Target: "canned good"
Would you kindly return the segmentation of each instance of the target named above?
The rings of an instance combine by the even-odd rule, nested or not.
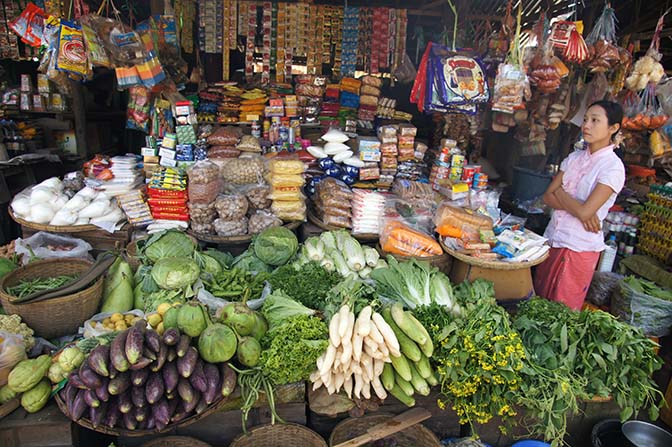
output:
[[[449,150],[446,149],[448,148],[445,148],[441,150],[442,151],[438,154],[437,161],[439,162],[451,165],[451,160],[453,156],[451,155]]]
[[[476,173],[480,173],[481,167],[478,165],[467,165],[463,167],[462,176],[462,180],[468,182],[466,183],[471,183],[473,180],[474,176]]]
[[[465,163],[465,158],[463,155],[459,154],[453,154],[451,158],[451,166],[456,167],[460,167],[460,168],[464,167]]]
[[[481,190],[487,188],[488,182],[488,177],[486,174],[482,173],[479,172],[474,174],[473,182],[472,184],[472,188],[475,189]]]
[[[435,164],[432,168],[430,174],[430,179],[445,179],[450,177],[451,172],[451,168]]]

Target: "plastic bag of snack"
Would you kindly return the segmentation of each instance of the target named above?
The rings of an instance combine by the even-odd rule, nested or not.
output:
[[[61,20],[59,37],[58,54],[56,63],[57,69],[85,78],[90,74],[90,67],[88,61],[84,42],[84,38],[81,26],[78,23]]]
[[[303,186],[305,182],[303,178],[300,174],[274,174],[269,175],[269,182],[274,189],[278,188],[293,187],[299,187]]]
[[[261,153],[262,151],[261,147],[257,138],[253,136],[249,135],[243,135],[240,140],[240,141],[236,147],[239,151],[248,152]]]
[[[238,219],[243,217],[246,215],[249,205],[247,200],[243,194],[220,194],[215,201],[215,207],[221,219]]]
[[[302,201],[306,198],[302,191],[301,192],[301,187],[273,187],[270,193],[269,198],[274,201]]]
[[[236,236],[243,235],[247,234],[248,230],[248,217],[243,217],[230,220],[222,219],[220,218],[215,220],[213,223],[217,235],[222,236]]]
[[[257,234],[268,228],[280,226],[282,225],[283,221],[268,210],[257,210],[249,217],[248,224],[248,234]]]
[[[95,31],[92,22],[92,15],[85,15],[80,18],[84,40],[90,63],[94,66],[99,66],[109,68],[113,66],[101,39]]]
[[[264,159],[261,157],[255,157],[251,158],[226,158],[213,160],[220,168],[220,174],[224,182],[239,185],[257,183],[263,179],[264,165]]]
[[[277,157],[272,159],[268,161],[269,170],[272,174],[285,175],[298,174],[302,174],[305,170],[305,166],[303,162],[296,157],[289,158],[283,157]]]
[[[271,207],[271,212],[284,221],[305,221],[306,217],[306,206],[304,201],[274,201]]]
[[[380,237],[380,243],[381,247],[384,252],[403,256],[426,257],[437,256],[443,254],[443,250],[440,245],[433,236],[413,228],[399,220],[395,219],[385,219]]]
[[[214,145],[229,146],[235,146],[241,138],[242,132],[240,129],[229,126],[223,126],[218,129],[210,135],[207,139],[208,144]]]
[[[270,196],[271,192],[270,186],[264,183],[258,183],[260,184],[248,185],[241,188],[241,191],[245,196],[247,198],[251,208],[259,210],[264,210],[270,208],[272,201]]]

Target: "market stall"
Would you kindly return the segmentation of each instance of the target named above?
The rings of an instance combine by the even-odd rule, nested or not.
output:
[[[86,84],[104,72],[127,97],[126,131],[143,137],[117,154],[90,153],[80,168],[18,189],[9,199],[7,216],[19,225],[23,235],[0,250],[0,439],[31,446],[20,426],[43,412],[62,414],[84,439],[130,446],[158,443],[225,445],[360,445],[356,440],[401,445],[510,446],[516,437],[538,439],[541,446],[583,441],[600,413],[623,422],[636,418],[656,421],[665,401],[660,376],[671,364],[665,340],[672,328],[669,229],[670,187],[662,181],[669,152],[667,83],[660,41],[666,15],[661,16],[647,51],[620,46],[614,7],[601,4],[583,24],[577,5],[557,16],[531,15],[523,3],[499,2],[496,20],[471,14],[461,2],[448,1],[452,28],[425,41],[418,9],[233,1],[175,2],[137,21],[134,8],[107,0],[95,12],[83,1],[74,1],[72,14],[30,3],[17,12],[10,28],[30,48],[45,44],[35,95],[28,75],[3,101],[35,112],[60,95],[44,86],[65,91],[73,78]],[[629,170],[631,178],[594,237],[609,242],[589,290],[586,308],[577,310],[535,295],[533,269],[551,257],[552,243],[523,216],[546,212],[541,195],[570,147],[588,105],[606,97],[619,100],[627,111],[622,123],[626,163],[651,165]],[[502,184],[493,161],[504,154],[513,159],[507,140],[521,151],[519,161],[542,160],[539,187]],[[416,42],[415,62],[409,57],[411,40]],[[404,98],[393,96],[401,84]],[[471,50],[457,44],[473,41]]]

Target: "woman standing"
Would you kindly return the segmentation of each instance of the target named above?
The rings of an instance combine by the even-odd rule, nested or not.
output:
[[[555,210],[544,235],[549,241],[551,248],[548,259],[537,268],[534,281],[536,293],[548,299],[561,302],[578,311],[582,306],[601,252],[605,249],[604,238],[601,228],[603,221],[625,183],[625,167],[614,151],[613,139],[619,131],[624,112],[619,104],[611,101],[597,101],[588,108],[584,116],[582,130],[585,148],[572,153],[562,162],[559,173],[553,180],[544,195],[544,202]]]

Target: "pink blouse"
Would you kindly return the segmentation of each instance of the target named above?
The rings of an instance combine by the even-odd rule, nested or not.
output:
[[[562,188],[569,194],[578,201],[585,202],[598,183],[604,184],[614,191],[609,198],[597,211],[598,218],[603,221],[616,200],[617,195],[625,185],[625,168],[619,157],[613,152],[614,146],[610,145],[591,154],[589,150],[577,150],[572,153],[562,162],[560,169],[563,173]],[[579,252],[598,252],[605,249],[603,232],[593,233],[585,230],[581,221],[564,210],[554,210],[549,224],[544,234],[553,248],[567,248]]]

